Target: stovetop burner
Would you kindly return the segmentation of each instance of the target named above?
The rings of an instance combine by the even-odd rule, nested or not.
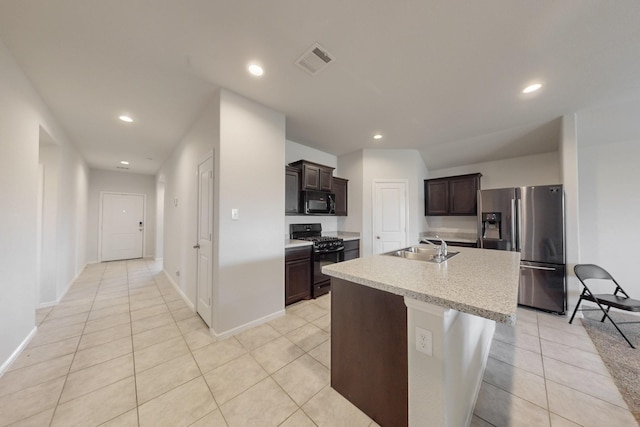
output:
[[[318,223],[314,224],[290,224],[290,238],[293,239],[304,240],[313,242],[313,248],[315,252],[323,252],[338,251],[343,249],[343,239],[332,236],[321,236],[321,224]]]
[[[307,237],[300,237],[296,239],[303,240],[317,242],[339,241],[343,240],[337,237],[327,236],[309,236]]]

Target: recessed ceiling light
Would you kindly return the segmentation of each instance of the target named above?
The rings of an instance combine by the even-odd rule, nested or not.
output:
[[[543,84],[537,83],[527,86],[524,90],[523,88],[522,93],[526,93],[525,94],[534,92],[540,89],[542,85]]]
[[[373,137],[373,139],[378,140],[382,139],[383,137],[383,135],[378,133],[379,134],[375,134]]]
[[[249,64],[248,71],[253,75],[258,76],[262,76],[264,73],[264,71],[262,67],[256,64],[251,64],[250,66]]]
[[[127,161],[120,161],[120,164],[125,165],[129,165],[129,162]]]
[[[126,115],[122,115],[118,118],[122,121],[129,123],[133,122],[133,119],[130,117]]]

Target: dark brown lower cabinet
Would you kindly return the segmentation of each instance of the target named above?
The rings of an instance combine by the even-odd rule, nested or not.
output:
[[[348,240],[344,242],[344,261],[347,261],[353,259],[359,258],[359,240]]]
[[[331,386],[381,426],[408,426],[408,381],[407,312],[403,297],[336,278],[332,278],[331,307]]]
[[[310,245],[298,248],[290,248],[285,250],[285,306],[304,299],[308,299],[311,297],[312,275],[312,249]]]

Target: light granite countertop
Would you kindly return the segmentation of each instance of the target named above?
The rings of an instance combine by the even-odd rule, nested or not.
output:
[[[520,253],[472,248],[456,247],[454,251],[460,252],[441,264],[384,255],[376,255],[324,266],[321,271],[327,275],[388,292],[512,325],[516,323],[516,315],[519,275]]]
[[[355,240],[359,240],[360,238],[360,233],[354,232],[345,232],[339,231],[337,232],[332,232],[322,233],[323,236],[329,236],[342,238],[345,241]]]
[[[293,239],[285,239],[285,249],[294,248],[299,247],[310,246],[314,243],[310,241],[309,241]]]

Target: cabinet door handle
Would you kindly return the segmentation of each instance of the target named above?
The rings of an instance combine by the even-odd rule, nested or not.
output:
[[[195,249],[200,249],[200,245],[198,244],[197,244],[192,247]]]

